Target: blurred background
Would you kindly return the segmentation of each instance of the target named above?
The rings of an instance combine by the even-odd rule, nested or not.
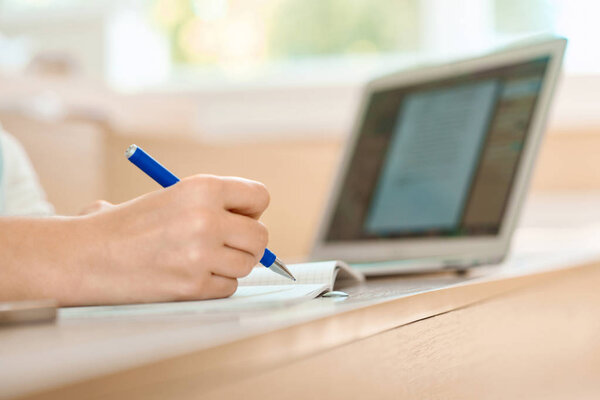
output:
[[[532,188],[535,193],[584,194],[600,190],[600,166],[595,151],[600,148],[600,59],[595,38],[600,37],[600,3],[590,0],[111,0],[0,0],[0,123],[24,144],[58,213],[74,214],[84,205],[100,197],[118,203],[157,187],[124,160],[123,151],[131,142],[143,146],[181,177],[198,172],[244,176],[265,182],[272,193],[272,204],[264,219],[271,231],[271,245],[284,257],[301,258],[307,254],[345,140],[349,132],[362,85],[373,76],[395,70],[468,56],[542,34],[557,34],[569,38],[565,66]]]

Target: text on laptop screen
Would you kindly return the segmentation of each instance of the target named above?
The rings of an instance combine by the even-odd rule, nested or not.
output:
[[[326,237],[327,241],[364,240],[383,238],[498,235],[522,151],[527,141],[527,133],[550,57],[544,57],[533,61],[451,78],[388,90],[375,92],[368,101],[367,109]]]

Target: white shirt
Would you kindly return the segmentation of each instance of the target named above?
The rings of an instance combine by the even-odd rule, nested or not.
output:
[[[51,215],[54,211],[52,205],[47,202],[45,194],[39,182],[36,174],[21,144],[13,137],[3,130],[0,125],[0,215],[9,215],[13,216],[17,215],[40,216]]]

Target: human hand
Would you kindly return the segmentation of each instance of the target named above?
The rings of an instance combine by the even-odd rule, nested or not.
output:
[[[99,304],[185,300],[227,297],[237,289],[237,278],[246,276],[261,258],[268,241],[268,233],[264,225],[258,220],[268,205],[270,195],[261,183],[239,178],[198,175],[183,180],[174,186],[156,191],[116,206],[102,202],[86,209],[88,215],[76,219],[80,233],[78,243],[89,250],[88,261],[78,269],[79,285],[68,292],[65,304]]]

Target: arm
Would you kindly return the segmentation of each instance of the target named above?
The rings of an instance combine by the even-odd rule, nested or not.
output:
[[[231,295],[237,288],[237,278],[247,275],[260,258],[267,244],[268,236],[266,229],[258,219],[267,206],[269,199],[268,193],[262,184],[242,179],[199,175],[184,180],[170,188],[153,192],[130,201],[89,215],[76,217],[53,217],[40,219],[11,217],[0,218],[0,301],[40,298],[54,298],[62,305],[81,305],[184,300],[224,297]]]

